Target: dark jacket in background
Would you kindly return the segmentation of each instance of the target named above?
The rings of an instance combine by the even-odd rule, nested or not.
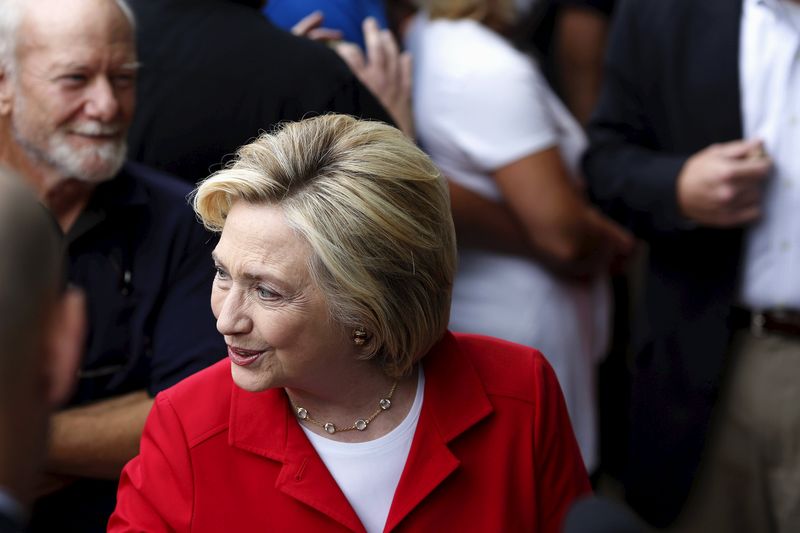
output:
[[[741,230],[719,230],[692,226],[680,215],[676,195],[676,179],[689,156],[713,143],[729,141],[742,137],[738,64],[741,0],[623,0],[617,7],[610,41],[603,90],[589,130],[591,146],[583,165],[592,196],[651,244],[643,302],[635,330],[637,359],[634,375],[630,468],[626,483],[626,495],[635,508],[657,526],[672,522],[684,502],[698,466],[712,409],[722,376],[731,335],[731,310],[736,293],[740,266]]]

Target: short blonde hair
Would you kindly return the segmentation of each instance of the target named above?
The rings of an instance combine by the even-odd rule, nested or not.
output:
[[[221,231],[234,201],[281,206],[289,225],[307,240],[313,251],[309,268],[313,279],[327,299],[331,317],[346,327],[362,327],[369,332],[364,358],[377,358],[386,373],[396,378],[409,372],[414,364],[441,336],[447,327],[456,262],[455,237],[446,182],[429,158],[398,130],[378,122],[357,120],[345,115],[326,115],[284,125],[273,134],[264,134],[254,142],[239,149],[233,162],[201,183],[193,195],[193,207],[205,226],[213,231]]]
[[[513,0],[421,0],[431,19],[441,18],[458,20],[466,18],[475,20],[493,29],[502,33],[511,27],[515,20],[516,15],[515,6]]]

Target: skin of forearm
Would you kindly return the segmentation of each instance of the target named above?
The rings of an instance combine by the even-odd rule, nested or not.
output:
[[[117,479],[124,465],[138,453],[141,434],[153,401],[145,391],[137,391],[128,394],[59,412],[52,417],[50,440],[46,466],[47,473],[61,475],[107,479]]]
[[[527,237],[521,225],[511,214],[509,208],[504,204],[487,199],[458,184],[448,180],[451,200],[451,208],[459,246],[463,248],[477,248],[502,253],[517,255],[528,255],[530,251]]]

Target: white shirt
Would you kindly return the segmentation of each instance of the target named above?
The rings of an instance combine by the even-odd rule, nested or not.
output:
[[[562,159],[574,177],[578,175],[580,157],[587,143],[583,130],[550,88],[533,60],[513,47],[508,41],[474,20],[430,20],[423,14],[415,18],[406,43],[414,58],[414,116],[419,142],[446,177],[483,196],[497,201],[503,196],[491,173],[526,156],[554,147],[559,149]],[[592,470],[597,464],[597,429],[595,387],[595,363],[606,350],[609,332],[609,295],[605,278],[586,285],[570,284],[553,275],[548,269],[530,258],[460,247],[458,269],[453,289],[450,329],[493,336],[539,349],[553,366],[563,392],[572,423],[587,469]],[[533,191],[538,176],[530,175]]]
[[[361,443],[346,443],[334,441],[314,433],[301,425],[318,454],[356,513],[368,533],[377,533],[383,531],[393,498],[409,453],[419,418],[424,396],[424,377],[421,365],[418,372],[417,390],[411,409],[401,424],[389,433],[377,439]]]
[[[763,140],[767,153],[775,163],[767,183],[762,205],[762,218],[747,230],[739,302],[751,309],[787,308],[800,310],[800,4],[787,0],[744,0],[740,38],[740,79],[744,138]]]

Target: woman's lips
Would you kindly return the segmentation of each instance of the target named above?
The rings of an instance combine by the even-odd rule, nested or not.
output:
[[[257,360],[264,352],[260,351],[248,350],[236,347],[228,346],[228,355],[233,363],[239,366],[246,366],[251,364]]]

